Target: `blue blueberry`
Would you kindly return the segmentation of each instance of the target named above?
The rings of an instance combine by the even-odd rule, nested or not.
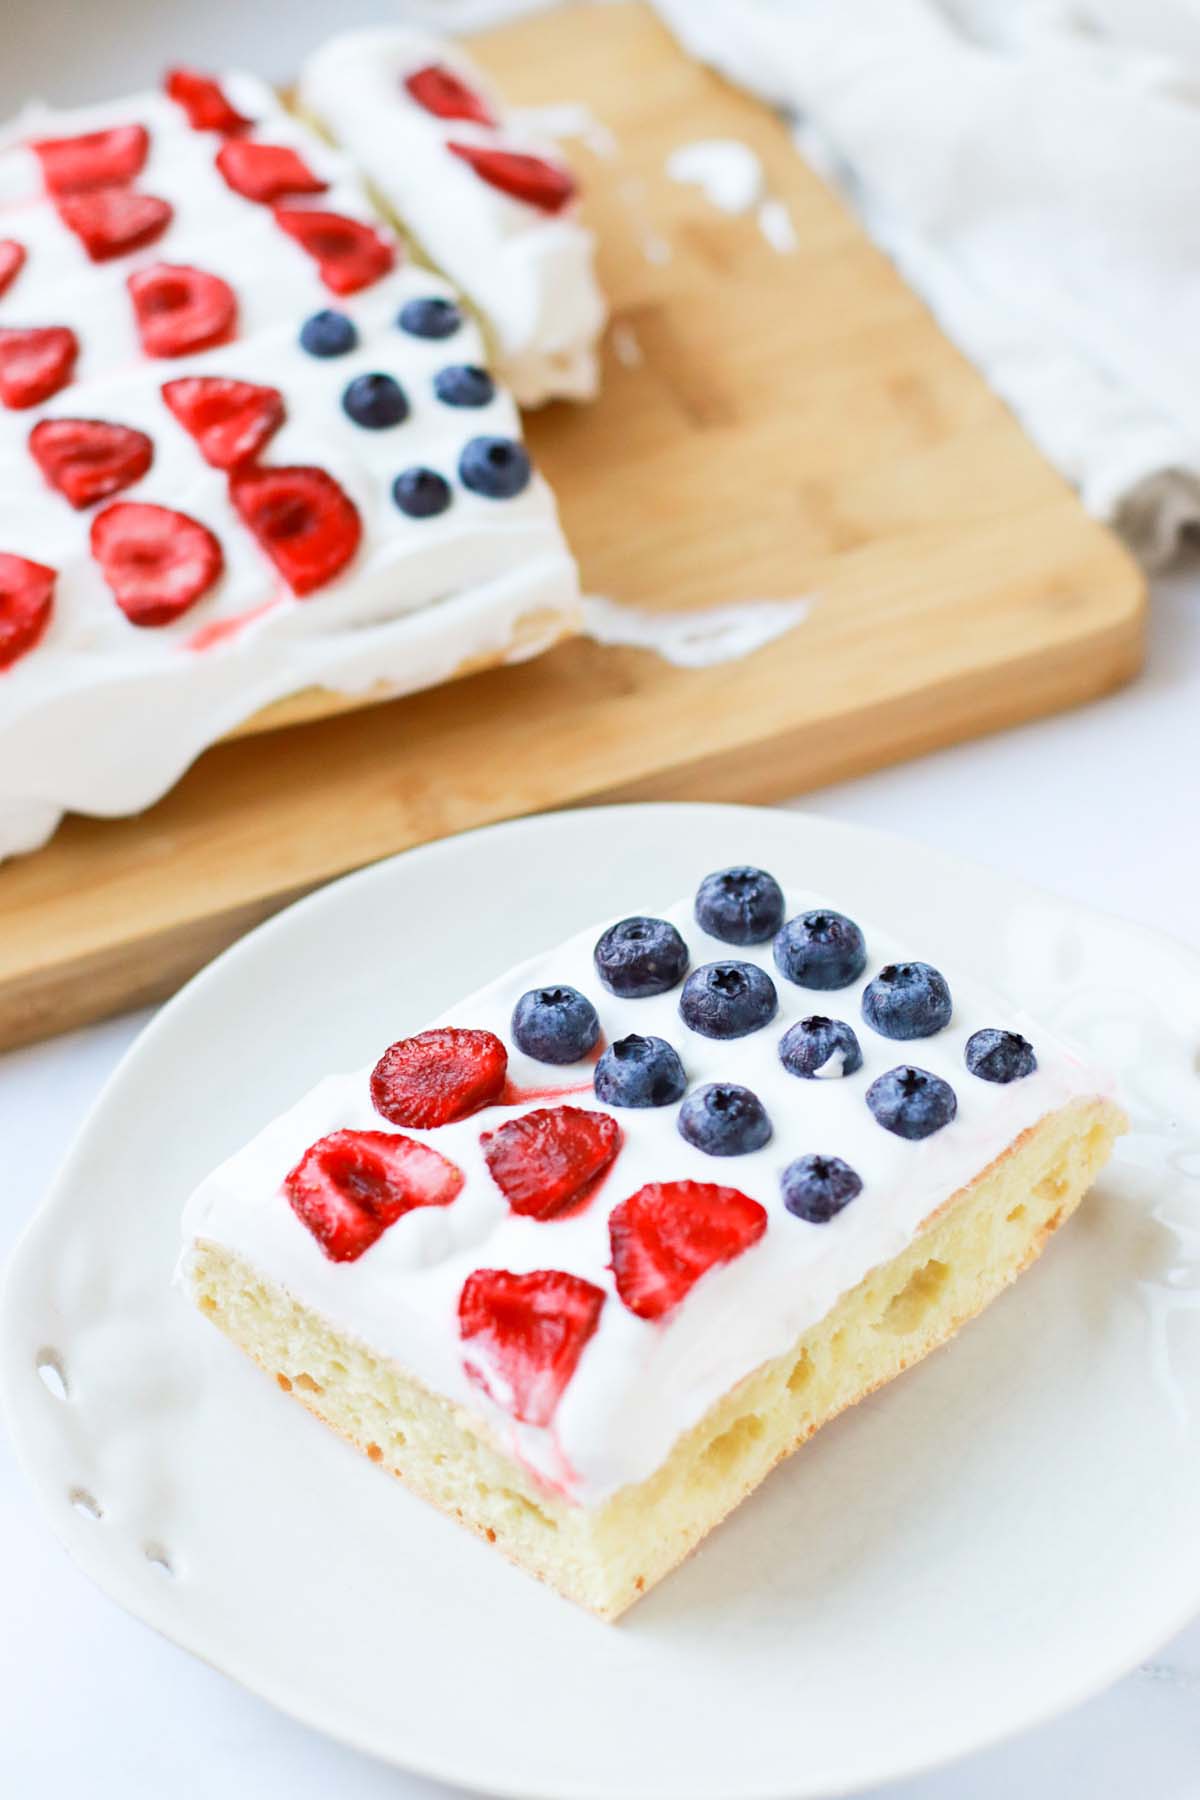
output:
[[[301,328],[300,345],[310,355],[321,358],[330,358],[345,354],[355,348],[358,342],[357,328],[348,316],[333,309],[324,309],[309,317]]]
[[[863,1182],[856,1171],[839,1157],[809,1154],[796,1159],[782,1172],[781,1185],[785,1208],[795,1216],[810,1223],[819,1224],[828,1222],[862,1191]]]
[[[1027,1039],[1015,1032],[993,1028],[985,1028],[973,1033],[965,1046],[965,1060],[968,1071],[984,1080],[1005,1084],[1032,1074],[1038,1066],[1035,1052]]]
[[[369,373],[358,376],[347,385],[342,397],[342,405],[348,416],[360,427],[375,430],[396,426],[407,418],[409,410],[408,401],[402,388],[391,376],[381,373]]]
[[[702,965],[688,976],[682,991],[679,1010],[684,1021],[691,1029],[707,1037],[723,1039],[743,1037],[762,1028],[774,1017],[778,1009],[778,998],[774,983],[766,972],[754,964],[737,961],[724,961]]]
[[[469,441],[462,451],[459,462],[459,475],[467,488],[487,498],[504,499],[516,497],[528,484],[532,475],[532,464],[523,445],[512,439],[501,437],[478,437]]]
[[[413,518],[421,519],[439,515],[451,505],[452,491],[449,484],[441,474],[424,467],[412,467],[401,472],[393,481],[392,494],[396,506],[404,513]]]
[[[427,339],[445,339],[455,334],[462,326],[462,313],[452,301],[438,296],[409,300],[402,308],[397,318],[398,326],[411,335]]]
[[[445,366],[434,377],[434,390],[438,399],[450,406],[476,408],[485,406],[494,398],[495,388],[491,375],[482,367],[466,364]]]
[[[594,1079],[594,1090],[597,1098],[608,1105],[619,1107],[657,1107],[669,1105],[681,1099],[686,1089],[686,1076],[680,1058],[670,1044],[660,1037],[631,1034],[612,1043],[599,1058]]]
[[[724,942],[741,945],[763,942],[773,937],[783,923],[784,899],[782,891],[774,878],[763,870],[747,866],[736,866],[710,874],[700,883],[695,902],[695,917],[702,929],[710,935]]]
[[[792,1024],[778,1045],[780,1058],[787,1071],[801,1078],[825,1078],[847,1076],[861,1068],[863,1059],[857,1037],[851,1027],[842,1021],[815,1015]]]
[[[880,1035],[896,1041],[933,1036],[948,1024],[952,1015],[952,999],[946,979],[934,968],[922,961],[886,965],[864,991],[861,1007],[864,1019]]]
[[[802,987],[818,990],[840,989],[854,982],[865,968],[866,952],[862,931],[851,919],[831,909],[813,909],[787,922],[774,941],[774,955],[777,966],[786,979]]]
[[[949,1123],[957,1114],[957,1101],[953,1089],[945,1080],[927,1071],[910,1066],[900,1066],[882,1075],[867,1089],[866,1102],[875,1119],[883,1128],[904,1139],[917,1140],[925,1138]]]
[[[666,920],[644,916],[632,916],[616,923],[603,933],[594,948],[594,964],[600,979],[611,992],[625,998],[644,998],[669,991],[681,981],[688,964],[688,949],[678,930]]]
[[[687,1142],[709,1155],[726,1156],[746,1154],[762,1148],[772,1137],[772,1126],[761,1101],[747,1088],[731,1084],[711,1084],[694,1091],[684,1102],[678,1117],[678,1130]]]
[[[541,1062],[556,1064],[576,1063],[586,1057],[597,1041],[601,1027],[595,1007],[582,993],[566,984],[529,990],[519,998],[512,1015],[511,1028],[514,1041],[525,1054]]]

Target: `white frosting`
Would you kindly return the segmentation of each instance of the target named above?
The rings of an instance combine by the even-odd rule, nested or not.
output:
[[[735,949],[703,934],[685,900],[668,913],[689,943],[692,966],[730,957],[766,967],[776,980],[780,1012],[767,1028],[739,1040],[711,1041],[688,1030],[678,1014],[679,989],[650,999],[618,1000],[601,986],[591,961],[600,926],[521,966],[444,1014],[441,1023],[492,1029],[510,1046],[509,1078],[521,1088],[567,1087],[591,1081],[591,1065],[555,1068],[533,1062],[512,1046],[508,1022],[519,994],[543,984],[569,982],[595,1001],[607,1042],[633,1031],[663,1036],[680,1051],[691,1089],[713,1080],[741,1082],[759,1095],[774,1125],[774,1138],[755,1154],[715,1159],[688,1145],[677,1133],[678,1108],[614,1109],[625,1143],[601,1187],[580,1214],[546,1222],[512,1215],[482,1161],[479,1133],[543,1100],[496,1108],[433,1131],[413,1131],[464,1170],[465,1188],[452,1206],[409,1212],[355,1263],[330,1263],[282,1195],[281,1180],[310,1144],[335,1128],[384,1129],[370,1102],[368,1069],[328,1078],[207,1179],[188,1203],[184,1235],[226,1245],[349,1334],[397,1361],[433,1390],[466,1407],[544,1479],[580,1503],[593,1505],[660,1466],[679,1435],[750,1371],[785,1350],[870,1270],[900,1253],[932,1211],[1002,1153],[1024,1130],[1074,1097],[1109,1087],[1069,1049],[1008,1004],[946,970],[955,1003],[951,1024],[935,1037],[901,1044],[878,1037],[861,1018],[862,989],[883,964],[906,954],[887,934],[865,925],[869,964],[860,981],[836,993],[800,989],[777,975],[769,944]],[[464,1376],[455,1309],[465,1277],[481,1266],[520,1272],[549,1268],[574,1273],[605,1289],[607,1301],[549,1429],[518,1426]],[[708,1272],[663,1322],[641,1321],[622,1304],[609,1271],[608,1215],[614,1205],[649,1181],[678,1179],[730,1184],[762,1203],[770,1218],[764,1238],[729,1264]],[[881,1072],[911,1062],[949,1080],[958,1096],[958,1118],[923,1142],[904,1141],[878,1126],[865,1105],[866,1088]],[[790,1024],[815,1012],[844,1019],[858,1032],[865,1066],[847,1079],[801,1080],[779,1062],[778,1043]],[[782,1205],[779,1174],[795,1157],[812,1152],[842,1156],[862,1177],[863,1192],[827,1225],[808,1225]],[[1037,1072],[1006,1086],[968,1074],[962,1056],[970,1033],[989,1024],[1022,1031],[1036,1046]],[[822,903],[816,895],[792,893],[787,916]],[[603,1111],[588,1087],[565,1102]],[[934,960],[935,942],[915,949]]]
[[[572,207],[554,216],[499,191],[445,147],[449,140],[496,147],[560,161],[552,136],[529,129],[529,114],[508,113],[494,89],[456,47],[415,32],[386,28],[345,34],[326,42],[303,65],[298,90],[300,108],[346,149],[426,255],[461,287],[478,309],[494,339],[501,370],[522,405],[534,406],[554,397],[585,399],[594,395],[597,379],[595,343],[605,321],[605,307],[593,274],[593,240]],[[404,86],[405,77],[430,63],[447,66],[485,99],[499,125],[494,129],[470,121],[438,119],[410,98]]]
[[[711,204],[723,211],[740,215],[756,205],[762,195],[764,180],[761,162],[755,152],[745,143],[736,139],[710,139],[695,141],[678,147],[667,159],[666,170],[670,178],[677,182],[699,186]]]
[[[810,602],[803,598],[780,600],[748,600],[685,612],[651,611],[631,607],[602,596],[585,596],[582,602],[583,633],[600,644],[649,650],[678,667],[698,668],[738,660],[762,648],[802,623],[810,611]]]

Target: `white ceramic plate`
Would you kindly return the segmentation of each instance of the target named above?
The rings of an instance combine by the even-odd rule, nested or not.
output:
[[[1200,1390],[1200,1082],[1200,960],[1177,945],[907,843],[799,816],[735,808],[631,807],[529,819],[422,849],[326,888],[254,933],[193,982],[145,1032],[109,1085],[15,1257],[5,1300],[0,1372],[16,1442],[54,1526],[85,1570],[128,1609],[298,1718],[408,1768],[523,1800],[760,1800],[842,1793],[963,1754],[1078,1702],[1146,1656],[1200,1606],[1200,1421],[1187,1401]],[[951,1347],[821,1433],[619,1627],[604,1627],[537,1586],[350,1451],[254,1371],[170,1287],[180,1206],[195,1180],[320,1074],[358,1063],[506,965],[606,913],[664,906],[712,866],[748,859],[889,924],[935,959],[976,971],[1085,1043],[1119,1072],[1136,1130],[1084,1211],[1027,1277]],[[65,1399],[39,1379],[38,1361],[66,1375]]]

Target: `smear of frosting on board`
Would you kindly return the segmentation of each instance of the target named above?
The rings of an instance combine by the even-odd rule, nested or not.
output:
[[[738,139],[716,138],[682,144],[667,157],[666,172],[673,181],[699,187],[712,206],[734,217],[755,210],[760,231],[767,242],[781,255],[795,250],[798,244],[794,224],[785,202],[767,193],[765,176],[760,159],[750,146]]]
[[[584,634],[600,644],[649,650],[678,667],[701,668],[742,658],[759,650],[802,622],[811,610],[809,599],[753,600],[688,612],[648,611],[627,606],[604,597],[586,596],[583,601]]]

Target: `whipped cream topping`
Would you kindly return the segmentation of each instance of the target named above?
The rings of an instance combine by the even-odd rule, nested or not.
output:
[[[605,923],[512,970],[444,1014],[436,1023],[490,1029],[509,1047],[509,1080],[520,1089],[563,1089],[562,1103],[613,1114],[624,1132],[623,1148],[583,1210],[545,1222],[512,1214],[483,1161],[479,1135],[551,1098],[490,1107],[463,1121],[406,1135],[429,1143],[463,1170],[466,1185],[452,1205],[408,1212],[354,1263],[329,1262],[287,1201],[280,1183],[311,1143],[338,1128],[388,1130],[371,1105],[368,1069],[329,1077],[210,1176],[193,1195],[184,1218],[185,1238],[227,1246],[347,1334],[394,1360],[432,1390],[460,1405],[547,1484],[577,1503],[593,1506],[660,1467],[679,1436],[741,1379],[788,1348],[873,1268],[899,1255],[936,1209],[1046,1115],[1077,1097],[1109,1092],[1109,1081],[1008,1003],[946,969],[955,1007],[950,1023],[933,1037],[900,1043],[877,1036],[860,1016],[863,990],[884,964],[913,955],[862,919],[869,961],[860,980],[837,992],[816,992],[790,984],[775,968],[770,944],[734,948],[709,936],[695,923],[690,898],[666,913],[689,945],[691,966],[733,958],[766,968],[778,987],[779,1013],[766,1027],[738,1040],[714,1040],[687,1029],[678,1013],[680,989],[646,999],[619,999],[600,985],[591,956]],[[690,1092],[711,1081],[735,1082],[754,1090],[774,1125],[770,1143],[749,1155],[713,1157],[684,1142],[677,1129],[679,1108],[604,1108],[591,1091],[592,1064],[553,1067],[530,1060],[511,1041],[510,1020],[515,1001],[530,988],[565,983],[582,990],[598,1008],[604,1043],[634,1032],[666,1038],[681,1056]],[[527,1272],[551,1268],[582,1277],[605,1291],[604,1308],[548,1428],[518,1425],[465,1375],[456,1311],[463,1282],[477,1268]],[[769,1222],[763,1238],[728,1264],[709,1270],[665,1319],[647,1322],[626,1309],[613,1285],[608,1227],[611,1209],[646,1183],[683,1179],[733,1186],[765,1207]],[[880,1073],[909,1062],[949,1080],[959,1100],[954,1121],[918,1143],[883,1130],[865,1106],[866,1089]],[[788,1026],[815,1013],[845,1020],[859,1035],[864,1066],[850,1077],[803,1081],[784,1070],[777,1049]],[[841,1157],[861,1176],[863,1191],[827,1224],[807,1224],[784,1208],[779,1176],[791,1161],[810,1152]],[[968,1074],[964,1061],[966,1039],[985,1025],[1020,1031],[1035,1045],[1038,1069],[1025,1078],[1002,1086]],[[787,896],[787,917],[827,902],[806,892]],[[922,943],[914,954],[936,959],[936,943]]]
[[[500,369],[522,405],[533,406],[554,398],[588,399],[597,384],[595,342],[605,322],[605,306],[593,273],[593,240],[572,206],[552,214],[497,189],[446,147],[450,141],[531,156],[562,166],[557,143],[528,113],[507,110],[492,86],[458,48],[416,32],[388,28],[340,35],[323,45],[304,63],[298,87],[299,108],[350,154],[423,253],[448,274],[477,307],[494,342]],[[429,65],[447,68],[484,100],[497,125],[436,117],[408,96],[405,79]]]

